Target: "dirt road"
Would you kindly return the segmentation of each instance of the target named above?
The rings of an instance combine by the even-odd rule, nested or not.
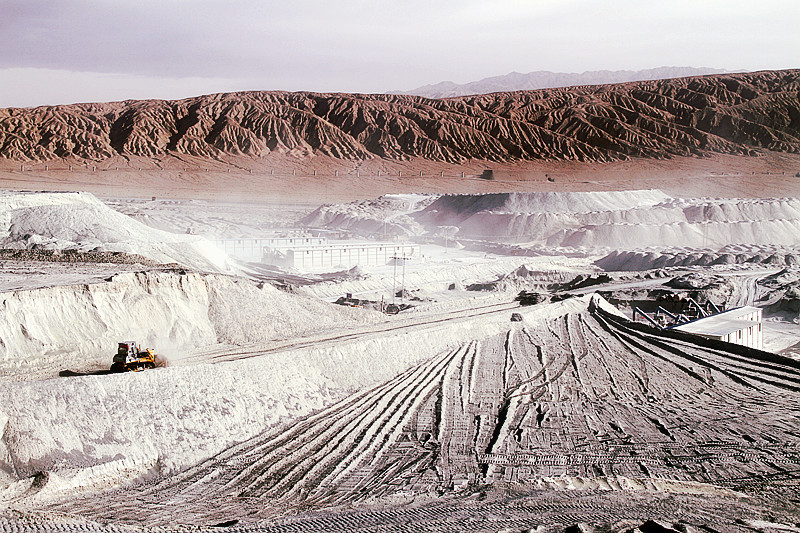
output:
[[[215,363],[256,357],[271,353],[311,347],[321,347],[347,341],[377,338],[390,333],[400,333],[406,331],[422,330],[429,327],[456,320],[472,320],[482,316],[506,313],[510,314],[514,310],[518,310],[519,304],[506,297],[497,302],[485,303],[469,307],[460,307],[450,310],[387,317],[387,321],[379,324],[349,329],[346,333],[339,330],[322,332],[306,336],[300,336],[289,339],[236,347],[225,345],[207,348],[179,359],[174,364],[181,365],[211,362]]]

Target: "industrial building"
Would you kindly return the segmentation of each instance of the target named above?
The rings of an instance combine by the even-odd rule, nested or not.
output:
[[[327,242],[327,237],[315,237],[302,235],[300,236],[280,236],[260,238],[221,239],[212,241],[229,255],[238,259],[255,262],[261,262],[265,254],[269,254],[276,251],[283,251],[290,248],[297,247],[304,247],[325,245]]]
[[[320,236],[291,236],[289,237],[278,237],[265,240],[264,248],[268,250],[282,250],[299,247],[320,246],[327,244],[327,238]]]
[[[706,317],[701,318],[673,327],[672,329],[705,337],[763,350],[762,312],[760,308],[746,306],[732,309]]]
[[[348,268],[359,265],[365,266],[389,264],[394,258],[415,259],[420,257],[420,245],[389,243],[354,243],[352,244],[332,244],[317,246],[300,247],[284,250],[281,265],[302,270],[314,270],[332,267],[341,267]]]
[[[330,244],[325,236],[299,235],[301,236],[279,236],[260,238],[221,239],[213,241],[229,255],[243,261],[262,262],[303,270],[315,270],[341,267],[348,268],[359,265],[370,266],[389,264],[393,257],[409,259],[421,257],[419,245],[393,243],[350,243]]]

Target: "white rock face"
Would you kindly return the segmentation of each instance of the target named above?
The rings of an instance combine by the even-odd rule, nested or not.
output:
[[[800,245],[800,199],[790,198],[760,199],[674,199],[658,191],[622,191],[618,192],[523,193],[468,196],[445,196],[434,202],[416,217],[429,227],[450,224],[460,226],[459,235],[479,238],[510,237],[553,246],[580,248],[612,248],[629,250],[644,247],[700,247],[719,248],[727,245],[746,244]]]
[[[341,354],[315,358],[308,352],[259,357],[239,363],[169,367],[142,373],[53,378],[60,369],[82,371],[108,367],[120,340],[136,340],[175,361],[195,348],[222,343],[226,345],[254,343],[312,333],[321,328],[346,329],[380,320],[381,314],[329,304],[313,298],[291,294],[241,278],[210,274],[162,272],[123,273],[107,283],[55,287],[0,294],[0,374],[31,380],[14,383],[5,381],[0,389],[0,483],[32,476],[37,471],[55,472],[60,480],[47,490],[100,488],[157,471],[173,471],[286,418],[299,417],[332,401],[334,388],[353,385],[398,371],[393,362],[384,373],[364,360],[373,358],[372,352],[354,358],[353,366],[336,363]],[[418,355],[409,350],[411,360]]]
[[[55,250],[74,249],[82,251],[105,251],[138,254],[159,263],[177,263],[190,268],[205,271],[235,273],[236,269],[225,254],[212,243],[201,236],[166,232],[149,227],[110,208],[88,193],[34,193],[0,192],[0,247],[23,249],[41,248]]]
[[[188,351],[198,347],[221,343],[237,345],[290,337],[339,324],[343,327],[375,321],[380,315],[338,306],[308,297],[284,293],[271,286],[222,275],[149,271],[116,275],[110,282],[82,285],[59,286],[34,290],[0,293],[0,370],[29,368],[31,372],[59,369],[81,370],[108,366],[118,342],[132,339],[153,348],[168,359],[178,359]]]
[[[385,195],[373,200],[358,201],[346,204],[322,205],[300,221],[304,224],[313,227],[322,227],[347,231],[359,236],[381,235],[384,239],[388,236],[416,236],[425,233],[425,229],[409,215],[422,209],[434,200],[436,196],[416,194]]]

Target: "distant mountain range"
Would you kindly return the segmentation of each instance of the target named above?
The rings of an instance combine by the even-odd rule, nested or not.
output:
[[[529,90],[587,85],[599,85],[705,75],[730,73],[722,69],[685,67],[659,67],[652,69],[633,71],[624,70],[614,71],[604,70],[579,73],[558,73],[546,71],[537,71],[524,74],[515,72],[500,76],[488,77],[481,80],[462,84],[446,81],[431,85],[425,85],[409,91],[390,91],[390,94],[416,95],[435,99],[501,92]]]
[[[726,74],[599,85],[509,92],[433,100],[419,96],[269,92],[259,91],[209,95],[175,101],[153,100],[37,107],[32,109],[0,109],[0,159],[24,162],[70,158],[99,161],[115,157],[141,157],[159,161],[168,156],[182,160],[186,156],[221,162],[232,156],[259,158],[283,154],[295,160],[320,154],[341,160],[360,161],[376,158],[396,161],[420,158],[436,162],[565,160],[603,162],[636,158],[667,158],[675,156],[703,156],[713,153],[755,155],[762,149],[800,154],[800,69],[751,73]]]

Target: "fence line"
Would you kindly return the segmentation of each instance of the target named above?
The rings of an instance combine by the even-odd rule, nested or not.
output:
[[[405,179],[431,178],[448,179],[481,179],[485,181],[491,181],[480,177],[482,172],[473,172],[459,171],[454,174],[447,174],[443,171],[436,172],[414,171],[405,171],[401,170],[392,172],[382,171],[367,172],[360,170],[354,170],[343,172],[336,170],[324,173],[314,169],[305,172],[294,169],[290,171],[260,170],[236,168],[232,173],[232,168],[218,169],[209,168],[181,169],[166,169],[160,168],[150,169],[118,167],[110,168],[99,168],[95,165],[58,167],[51,168],[49,164],[43,166],[43,168],[33,165],[27,165],[21,164],[19,169],[10,169],[5,171],[14,173],[47,172],[89,172],[93,173],[116,172],[157,173],[204,173],[208,172],[221,173],[229,173],[283,177],[338,178],[379,177]]]

